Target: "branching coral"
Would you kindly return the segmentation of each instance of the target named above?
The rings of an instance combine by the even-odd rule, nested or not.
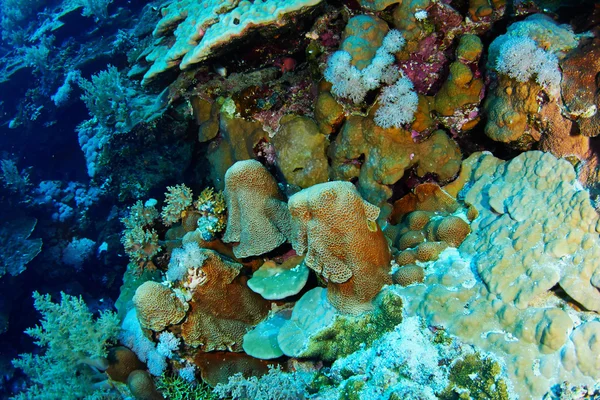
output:
[[[193,197],[191,189],[182,183],[178,185],[167,187],[167,191],[165,194],[165,206],[163,206],[161,213],[162,220],[165,225],[169,226],[180,221],[186,209],[192,205]]]
[[[143,204],[139,199],[129,210],[128,216],[124,217],[121,221],[125,226],[121,240],[124,246],[126,252],[130,259],[130,265],[133,270],[139,270],[150,266],[151,260],[161,249],[158,243],[158,234],[152,227],[158,217],[158,212],[152,203]]]
[[[93,384],[97,378],[95,370],[87,365],[97,365],[100,358],[105,357],[108,344],[115,340],[119,331],[119,323],[116,314],[106,311],[101,313],[99,318],[95,320],[82,299],[61,293],[61,303],[53,303],[49,295],[41,295],[35,291],[34,296],[34,307],[42,314],[41,325],[26,330],[27,334],[35,339],[37,345],[44,347],[44,352],[38,355],[24,354],[12,362],[15,366],[22,369],[31,378],[31,386],[13,398],[18,400],[33,399],[50,400],[59,398],[69,400],[92,399],[106,392]]]
[[[224,195],[222,191],[215,192],[214,188],[206,188],[201,193],[198,198],[194,203],[195,208],[199,211],[200,216],[197,222],[197,228],[200,232],[203,240],[209,241],[215,238],[217,234],[218,234],[225,230],[227,218],[226,215],[226,204]]]

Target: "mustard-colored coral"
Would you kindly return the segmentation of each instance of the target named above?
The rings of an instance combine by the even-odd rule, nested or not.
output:
[[[142,327],[158,332],[163,330],[168,326],[179,323],[185,317],[188,305],[180,299],[172,289],[166,286],[156,282],[148,281],[138,287],[133,298],[133,302],[137,312],[137,316]]]
[[[273,140],[278,162],[277,163],[286,180],[290,184],[305,188],[328,180],[328,165],[326,149],[329,144],[327,137],[320,132],[316,123],[310,117],[293,115],[286,115],[280,119],[281,126]]]
[[[241,258],[256,256],[269,252],[288,240],[291,233],[290,218],[286,203],[282,200],[276,181],[262,164],[254,159],[236,162],[227,172],[225,176],[225,198],[227,203],[228,213],[227,228],[222,240],[227,243],[235,243],[233,250],[236,257]]]
[[[391,186],[403,177],[406,171],[414,167],[418,177],[433,173],[442,181],[447,181],[453,178],[460,168],[461,154],[458,145],[441,130],[435,131],[425,140],[415,143],[409,131],[396,128],[384,129],[376,125],[371,118],[353,116],[347,119],[336,139],[328,149],[332,161],[330,177],[334,179],[347,180],[358,178],[357,187],[362,196],[370,202],[381,207],[386,206],[386,202],[392,195]]]
[[[292,244],[297,253],[302,255],[306,254],[305,263],[328,281],[328,299],[339,310],[346,313],[358,314],[371,308],[371,301],[384,285],[389,283],[390,255],[389,248],[381,230],[375,221],[379,214],[379,208],[363,200],[351,182],[336,181],[315,185],[292,196],[289,201],[289,208],[292,216],[294,233]]]

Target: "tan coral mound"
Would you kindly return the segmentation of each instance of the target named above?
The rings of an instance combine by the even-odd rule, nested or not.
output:
[[[133,302],[136,309],[139,322],[142,327],[158,332],[163,330],[168,326],[179,323],[185,317],[188,307],[186,303],[182,302],[171,288],[154,281],[147,281],[138,287],[133,298]]]
[[[474,255],[477,269],[490,291],[499,295],[507,302],[513,301],[518,308],[525,308],[557,284],[570,296],[588,310],[600,311],[600,269],[597,262],[600,258],[599,220],[586,191],[582,190],[576,179],[575,171],[568,161],[557,159],[548,153],[528,152],[520,155],[509,162],[503,162],[487,154],[474,155],[479,160],[471,175],[475,183],[465,191],[465,200],[478,208],[480,215],[474,222],[474,230],[485,226],[486,230],[475,236],[469,236],[460,248]]]
[[[405,287],[415,283],[422,283],[425,277],[423,268],[415,264],[411,264],[398,268],[392,275],[392,279],[393,283]]]
[[[328,300],[341,312],[356,314],[371,309],[371,301],[380,290],[382,286],[391,282],[388,274],[390,267],[390,253],[386,240],[376,222],[379,212],[379,208],[363,200],[353,185],[349,182],[334,181],[313,186],[292,196],[289,201],[289,207],[293,222],[294,233],[292,244],[297,253],[302,255],[306,254],[305,263],[328,281]]]
[[[459,217],[455,216],[448,216],[441,221],[435,230],[435,234],[438,240],[445,242],[454,247],[458,247],[464,240],[470,232],[469,224]]]
[[[237,161],[227,172],[225,176],[225,189],[224,194],[227,202],[228,216],[226,232],[223,237],[223,241],[228,243],[237,242],[233,249],[235,256],[241,258],[261,255],[270,251],[287,241],[290,236],[291,230],[289,213],[286,204],[282,200],[276,181],[262,164],[255,160]]]
[[[242,338],[245,333],[264,318],[268,311],[268,302],[248,288],[245,276],[238,276],[243,265],[224,260],[219,254],[212,250],[201,249],[204,259],[202,266],[189,273],[187,286],[191,292],[190,310],[187,318],[181,326],[181,333],[184,341],[188,346],[197,347],[206,352],[218,350],[241,351]]]

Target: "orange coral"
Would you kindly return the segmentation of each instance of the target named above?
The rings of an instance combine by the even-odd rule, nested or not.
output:
[[[188,305],[180,300],[172,289],[157,282],[151,281],[147,281],[138,287],[133,298],[133,302],[136,309],[139,322],[142,327],[158,332],[164,330],[167,326],[179,323],[185,317]]]
[[[236,351],[241,351],[242,338],[247,330],[262,320],[268,312],[268,302],[248,288],[245,276],[238,276],[242,265],[224,260],[213,250],[201,249],[204,260],[202,266],[191,273],[186,285],[191,292],[190,310],[187,318],[181,326],[181,333],[185,343],[193,347],[198,347],[203,351],[225,350]]]
[[[134,352],[126,347],[122,346],[116,346],[109,349],[107,357],[110,366],[106,370],[106,372],[112,380],[125,383],[129,375],[135,370],[144,369],[145,367]]]
[[[436,260],[441,252],[449,246],[444,242],[426,242],[418,245],[417,247],[416,254],[417,260],[424,262]]]
[[[129,376],[127,383],[133,397],[139,400],[164,400],[164,397],[157,391],[152,378],[148,372],[144,370],[134,370]]]
[[[293,221],[294,234],[292,245],[299,255],[306,254],[305,263],[328,281],[328,299],[339,311],[354,314],[358,314],[371,308],[371,301],[384,285],[389,283],[390,254],[388,246],[383,234],[375,221],[379,214],[379,208],[363,200],[351,182],[336,181],[315,185],[292,196],[288,202]]]
[[[236,257],[241,258],[256,256],[269,252],[288,240],[291,231],[289,212],[279,193],[276,181],[262,164],[255,160],[237,161],[225,174],[225,195],[228,212],[227,228],[223,238],[224,242],[237,242],[233,250]]]

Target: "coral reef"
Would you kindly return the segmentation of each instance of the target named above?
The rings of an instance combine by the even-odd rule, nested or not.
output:
[[[11,398],[154,399],[222,398],[301,399],[439,399],[596,398],[600,392],[600,266],[600,114],[600,8],[592,0],[359,0],[346,2],[322,0],[154,0],[148,3],[117,0],[2,0],[0,7],[0,201],[2,212],[0,227],[0,332],[3,336],[1,392]],[[25,331],[40,348],[32,353],[20,330],[36,319],[27,294],[32,292],[42,325]],[[59,305],[37,292],[56,293],[64,291]]]
[[[109,386],[97,383],[108,378],[102,376],[98,369],[106,369],[107,364],[103,358],[107,356],[107,346],[116,339],[119,329],[116,314],[109,312],[102,313],[98,318],[94,318],[82,299],[61,293],[61,303],[53,303],[50,296],[34,292],[34,306],[42,315],[41,325],[27,329],[26,333],[35,339],[37,345],[45,348],[42,354],[24,354],[13,361],[14,365],[24,371],[32,380],[33,384],[13,398],[18,399],[53,399],[58,398],[73,399],[91,398],[108,394]]]
[[[37,223],[36,218],[27,217],[15,219],[7,219],[3,220],[0,230],[0,241],[2,250],[0,253],[0,278],[7,274],[14,276],[23,272],[27,264],[39,254],[42,248],[42,239],[29,239]]]

